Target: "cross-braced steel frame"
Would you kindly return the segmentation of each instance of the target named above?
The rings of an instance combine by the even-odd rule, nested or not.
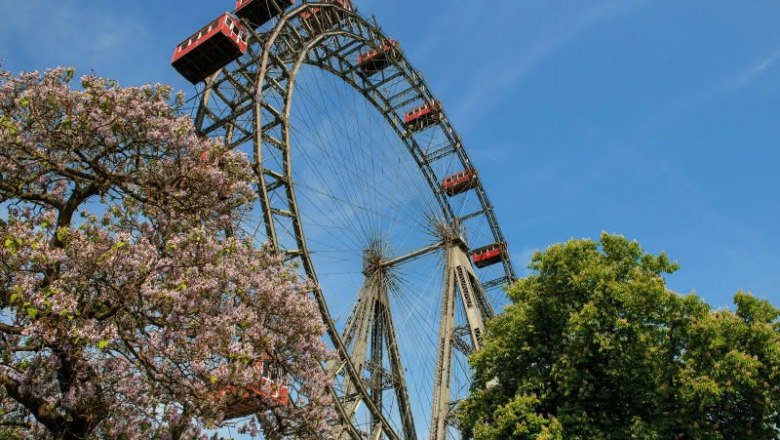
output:
[[[445,258],[439,338],[434,383],[435,387],[431,421],[417,421],[428,424],[431,439],[443,439],[453,419],[449,383],[453,349],[469,353],[480,346],[486,322],[494,314],[484,291],[514,279],[514,270],[508,256],[502,260],[504,275],[480,284],[469,260],[463,232],[471,219],[482,218],[488,223],[493,240],[499,244],[505,242],[482,184],[473,187],[481,208],[471,213],[456,217],[447,195],[440,186],[441,178],[432,165],[443,158],[455,159],[465,169],[474,169],[459,137],[442,111],[435,125],[444,134],[445,144],[427,149],[418,139],[418,132],[405,126],[403,116],[410,107],[436,101],[426,83],[400,50],[394,51],[389,67],[374,75],[364,75],[357,63],[358,55],[370,49],[382,50],[388,40],[379,27],[357,14],[334,4],[310,2],[287,11],[271,29],[253,34],[246,54],[208,79],[197,110],[196,124],[201,134],[225,138],[227,147],[252,152],[257,191],[264,222],[263,240],[298,264],[313,283],[313,293],[339,360],[325,367],[335,376],[332,392],[343,429],[341,437],[358,438],[416,439],[417,435],[388,297],[388,272],[392,267],[434,251],[443,251]],[[290,116],[296,76],[303,65],[314,66],[337,76],[359,93],[378,111],[404,144],[423,176],[440,209],[446,227],[439,243],[394,259],[377,253],[366,257],[365,283],[343,333],[339,333],[329,311],[309,252],[298,206],[293,172]],[[382,393],[393,389],[402,432],[396,432],[386,415]],[[371,429],[359,429],[353,418],[361,404],[371,414]],[[465,327],[455,327],[455,309],[463,306],[468,323]],[[390,372],[384,369],[380,360],[385,353],[390,361]]]

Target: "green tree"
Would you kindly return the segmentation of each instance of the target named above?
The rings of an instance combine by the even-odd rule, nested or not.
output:
[[[735,311],[713,310],[695,295],[681,296],[667,289],[664,277],[679,268],[663,254],[656,256],[644,252],[639,245],[620,236],[603,234],[600,243],[590,240],[574,240],[536,254],[530,266],[536,273],[515,283],[508,291],[513,303],[504,314],[491,321],[485,347],[470,358],[475,371],[474,389],[460,407],[464,437],[479,439],[780,439],[780,309],[741,291],[735,297]]]

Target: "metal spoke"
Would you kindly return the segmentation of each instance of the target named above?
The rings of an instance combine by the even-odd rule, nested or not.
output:
[[[430,427],[431,439],[444,439],[457,401],[452,395],[451,379],[454,359],[453,348],[467,354],[480,346],[486,323],[495,312],[484,291],[510,282],[516,276],[508,254],[483,285],[469,260],[467,238],[499,243],[505,242],[484,188],[478,182],[466,197],[453,197],[442,190],[441,181],[449,173],[475,168],[442,109],[432,125],[406,125],[404,112],[421,104],[437,102],[421,75],[415,70],[399,48],[383,71],[366,74],[358,63],[358,56],[371,49],[382,50],[389,38],[373,22],[332,2],[306,2],[283,13],[270,29],[252,32],[248,53],[208,78],[196,114],[196,124],[201,134],[225,138],[226,146],[252,155],[259,201],[241,230],[262,232],[253,238],[283,254],[286,261],[301,267],[301,275],[309,279],[331,344],[339,359],[324,367],[335,378],[331,390],[345,438],[417,439],[419,427],[415,425],[416,406],[432,407],[431,420],[417,421]],[[343,248],[355,243],[357,235],[366,236],[383,225],[383,206],[402,208],[405,194],[381,193],[354,183],[343,197],[318,189],[297,174],[294,152],[299,149],[294,140],[306,138],[295,125],[291,107],[295,97],[304,93],[298,82],[301,68],[315,68],[339,79],[379,113],[386,127],[408,153],[407,159],[422,183],[438,226],[429,245],[393,253],[395,257],[379,254],[363,267],[364,284],[341,332],[332,314],[311,247],[327,251],[320,237],[306,236],[306,227],[320,222],[329,225],[328,217],[305,211],[304,206],[333,209],[333,214],[356,214],[352,232],[333,224],[333,240]],[[431,259],[438,252],[445,260],[437,351],[428,358],[434,391],[428,402],[413,402],[407,380],[406,365],[393,308],[400,306],[390,300],[397,274]],[[424,228],[429,219],[415,218],[403,226]],[[351,186],[339,172],[333,187]],[[364,410],[370,423],[361,425],[355,415]],[[321,168],[335,168],[335,162],[326,159]],[[307,139],[324,143],[315,132]],[[356,160],[372,160],[366,156],[356,156]],[[459,315],[466,325],[456,325]],[[391,220],[402,224],[396,213]],[[361,247],[354,252],[372,251]]]

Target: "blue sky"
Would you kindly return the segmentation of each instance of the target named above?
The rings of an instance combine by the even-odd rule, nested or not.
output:
[[[780,234],[778,230],[780,179],[780,34],[777,30],[780,3],[772,0],[753,0],[749,2],[634,0],[549,1],[501,0],[486,2],[355,0],[362,13],[375,15],[385,31],[399,40],[406,53],[434,89],[476,163],[496,210],[518,267],[524,266],[533,251],[573,237],[596,237],[603,231],[625,234],[653,252],[664,250],[683,267],[669,282],[679,292],[695,291],[717,307],[728,306],[735,290],[745,289],[780,304]],[[63,65],[117,79],[126,86],[160,81],[192,94],[195,90],[168,65],[174,45],[222,11],[232,9],[231,0],[109,2],[94,0],[0,0],[0,55],[4,68],[14,72]]]

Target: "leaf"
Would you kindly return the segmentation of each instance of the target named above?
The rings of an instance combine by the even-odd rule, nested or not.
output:
[[[73,78],[74,77],[76,72],[75,68],[71,67],[67,67],[69,68],[66,68],[63,77],[63,79],[65,83],[69,83]]]
[[[8,130],[11,135],[14,135],[19,131],[13,122],[13,120],[7,117],[0,115],[0,127],[3,127]]]
[[[35,319],[38,313],[38,309],[34,307],[28,307],[27,310],[27,314],[30,319]]]
[[[211,384],[216,384],[217,380],[218,380],[216,376],[212,375],[209,379]]]
[[[17,240],[15,238],[11,237],[7,237],[4,241],[4,248],[9,251],[10,254],[14,256],[17,254],[19,248],[19,244]]]
[[[104,339],[105,340],[101,340],[97,343],[97,347],[102,350],[103,350],[108,347],[109,343],[109,341]]]
[[[68,228],[64,227],[59,227],[61,228],[58,228],[56,233],[56,237],[58,241],[62,241],[67,237],[68,231],[69,233]]]

